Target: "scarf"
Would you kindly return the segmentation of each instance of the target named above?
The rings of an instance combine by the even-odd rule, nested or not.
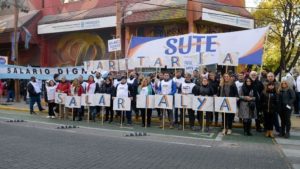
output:
[[[87,91],[89,91],[90,87],[90,85],[94,83],[94,81],[88,81]]]

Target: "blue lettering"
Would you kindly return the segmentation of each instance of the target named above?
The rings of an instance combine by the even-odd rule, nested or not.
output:
[[[184,37],[181,37],[179,40],[179,53],[182,54],[186,54],[190,53],[192,45],[192,38],[190,35],[188,38],[188,42],[185,46],[184,41]],[[184,52],[183,50],[186,46],[187,48],[188,49]]]
[[[170,48],[166,50],[165,49],[165,54],[171,55],[175,53],[176,53],[177,49],[175,45],[173,44],[177,43],[177,39],[173,38],[172,39],[168,39],[166,43],[166,45]]]
[[[215,52],[216,50],[217,49],[212,49],[212,45],[216,45],[216,42],[212,40],[215,38],[217,38],[217,36],[207,36],[207,40],[206,49],[207,52]]]

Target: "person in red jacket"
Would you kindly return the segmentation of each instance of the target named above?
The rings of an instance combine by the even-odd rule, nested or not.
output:
[[[71,86],[69,82],[65,80],[67,79],[66,78],[64,75],[61,79],[61,81],[58,85],[56,89],[56,93],[57,92],[68,94],[70,93],[70,90]]]
[[[69,94],[70,92],[71,85],[70,84],[67,80],[66,82],[66,78],[64,75],[61,79],[61,81],[58,85],[56,89],[56,92],[62,93]],[[66,115],[62,112],[64,112],[63,109],[64,111],[64,105],[60,105],[63,107],[61,109],[62,111],[60,111],[60,116],[63,117]]]
[[[68,95],[73,96],[81,96],[84,92],[84,90],[81,84],[80,84],[78,79],[76,78],[74,79],[69,91],[70,91]],[[83,112],[82,113],[81,108],[74,108],[73,110],[74,112],[73,121],[75,121],[75,117],[78,116],[78,121],[81,121],[82,120]]]

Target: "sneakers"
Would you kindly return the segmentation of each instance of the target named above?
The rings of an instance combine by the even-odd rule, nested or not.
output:
[[[232,130],[230,129],[228,129],[227,134],[230,135],[232,134]]]
[[[57,118],[55,116],[51,116],[52,120],[53,119]]]
[[[226,135],[226,129],[223,129],[222,132],[223,135]]]
[[[284,139],[285,137],[286,139],[290,137],[290,135],[291,134],[287,133],[284,135]]]
[[[30,114],[35,115],[37,114],[33,111],[31,111]]]
[[[47,116],[46,118],[51,118],[51,116]]]

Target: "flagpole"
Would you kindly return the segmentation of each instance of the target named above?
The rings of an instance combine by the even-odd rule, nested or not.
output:
[[[266,50],[266,46],[268,42],[268,38],[269,34],[270,24],[268,26],[268,31],[266,32],[265,39],[264,47],[263,54],[264,56],[264,54]],[[260,69],[259,80],[261,80],[262,74],[261,73],[263,66],[263,56],[262,57],[262,61],[261,62]]]

